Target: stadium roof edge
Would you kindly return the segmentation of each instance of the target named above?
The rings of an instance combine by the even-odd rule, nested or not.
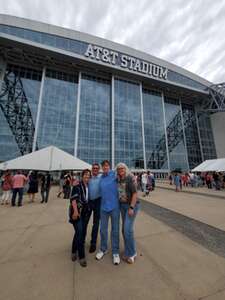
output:
[[[185,69],[167,61],[156,57],[139,50],[105,39],[92,35],[78,31],[67,28],[45,23],[39,21],[23,18],[5,14],[0,14],[0,24],[5,25],[9,25],[26,29],[30,29],[36,31],[51,34],[69,38],[95,44],[113,50],[119,51],[126,54],[160,65],[189,78],[198,82],[208,87],[212,85],[211,82]]]

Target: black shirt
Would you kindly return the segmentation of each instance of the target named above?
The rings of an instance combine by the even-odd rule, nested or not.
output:
[[[87,188],[86,187],[83,182],[81,182],[78,184],[79,185],[73,186],[70,199],[70,205],[69,216],[69,220],[72,224],[74,221],[72,218],[73,212],[73,208],[72,203],[75,199],[77,205],[78,211],[81,215],[82,216],[84,216],[86,213],[88,209],[88,202],[86,199]]]

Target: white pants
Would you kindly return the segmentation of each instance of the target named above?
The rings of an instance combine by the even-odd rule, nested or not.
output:
[[[7,191],[3,191],[2,198],[1,196],[2,203],[7,202],[9,202],[11,195],[11,191],[9,190]]]
[[[145,192],[146,194],[147,190],[147,183],[142,183],[143,192]]]

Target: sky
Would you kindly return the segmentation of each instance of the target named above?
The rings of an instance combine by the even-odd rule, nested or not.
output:
[[[182,67],[205,78],[214,83],[225,82],[225,0],[107,0],[0,0],[0,13],[13,15],[40,21],[88,33],[120,43],[145,52],[163,59]]]

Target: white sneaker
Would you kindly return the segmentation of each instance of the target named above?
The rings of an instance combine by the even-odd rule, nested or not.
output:
[[[119,254],[113,254],[113,264],[115,265],[119,265],[120,263],[120,258]]]
[[[134,256],[130,257],[127,258],[126,262],[130,264],[133,264],[134,263],[137,256],[137,252]]]
[[[96,255],[96,259],[99,260],[101,260],[103,257],[107,252],[108,251],[103,252],[102,250],[99,250]]]

